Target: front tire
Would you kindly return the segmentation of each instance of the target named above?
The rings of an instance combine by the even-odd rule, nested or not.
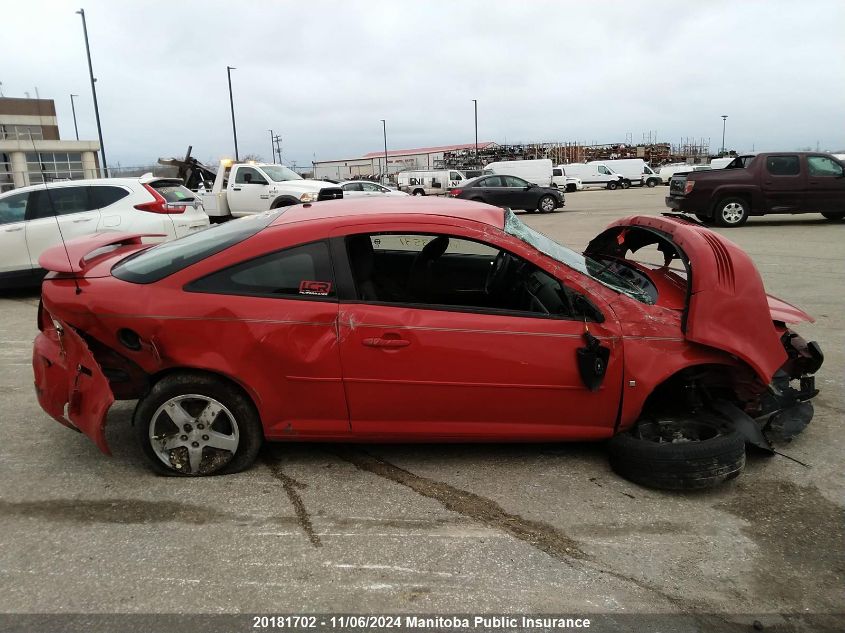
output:
[[[413,189],[412,195],[417,196],[424,196],[425,194],[424,190],[420,189],[415,189],[414,191]]]
[[[133,422],[142,451],[155,471],[167,476],[198,476],[235,473],[247,468],[255,461],[264,438],[262,425],[252,401],[235,386],[219,378],[199,373],[178,373],[164,377],[154,385],[149,394],[139,401],[134,413]]]
[[[845,212],[822,212],[821,215],[828,220],[833,221],[842,221],[845,217]]]
[[[748,201],[742,198],[725,198],[717,204],[715,212],[715,222],[718,226],[730,228],[744,225],[747,221],[750,214],[750,205]]]
[[[657,180],[653,178],[649,178],[646,182],[646,186],[649,188],[653,188],[657,185],[658,181]]]
[[[640,421],[633,429],[614,436],[610,442],[610,463],[613,470],[625,478],[647,487],[672,490],[704,489],[713,487],[738,476],[745,466],[745,439],[732,425],[715,416],[709,415],[700,415],[694,418],[686,417]]]
[[[550,213],[554,211],[556,207],[556,203],[552,195],[543,195],[539,200],[537,206],[537,210],[541,213]]]
[[[614,181],[610,181],[612,182],[608,182],[607,187],[608,190],[616,190],[618,186],[618,183]]]

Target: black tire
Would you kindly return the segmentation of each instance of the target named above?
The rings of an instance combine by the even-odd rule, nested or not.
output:
[[[553,212],[557,208],[557,204],[553,196],[549,195],[544,195],[539,198],[537,205],[537,211],[541,213],[549,213]]]
[[[420,189],[414,189],[412,193],[412,195],[417,196],[424,196],[426,195],[424,190]]]
[[[715,225],[727,228],[738,227],[744,225],[747,221],[750,214],[750,204],[746,199],[737,197],[731,197],[720,200],[715,207],[714,216]]]
[[[627,179],[623,179],[622,183],[622,187],[623,189],[627,189],[631,187],[631,181]]]
[[[658,180],[653,178],[648,178],[646,181],[646,186],[649,188],[653,188],[658,184]]]
[[[607,189],[612,190],[616,190],[618,186],[618,183],[614,181],[610,181],[607,185]]]
[[[821,215],[828,220],[833,221],[842,221],[845,217],[845,212],[822,212]]]
[[[133,422],[141,448],[153,470],[160,474],[172,476],[199,476],[235,473],[247,468],[255,461],[264,439],[263,429],[255,405],[240,389],[225,380],[204,373],[187,372],[167,375],[157,382],[146,396],[138,402],[133,417]],[[213,422],[214,426],[229,425],[221,430],[232,433],[236,424],[237,436],[237,446],[233,454],[208,447],[201,447],[202,462],[196,473],[191,471],[190,463],[185,464],[188,448],[182,455],[176,454],[179,448],[169,450],[170,464],[166,464],[157,454],[150,437],[150,425],[156,423],[154,430],[162,430],[162,424],[174,428],[169,415],[161,413],[153,419],[158,410],[174,398],[195,395],[214,399],[234,417],[232,422],[228,418]],[[221,432],[220,428],[208,429]],[[177,427],[177,433],[184,432]]]
[[[646,487],[671,490],[686,490],[710,488],[736,477],[740,474],[745,464],[745,439],[731,424],[714,416],[700,415],[695,418],[684,418],[641,421],[632,429],[614,436],[610,442],[610,464],[614,471],[623,477]],[[657,442],[656,437],[662,437],[668,441]]]

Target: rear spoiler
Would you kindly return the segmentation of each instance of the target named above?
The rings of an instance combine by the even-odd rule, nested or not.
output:
[[[167,237],[163,234],[151,233],[131,233],[105,232],[78,238],[50,247],[41,254],[38,260],[40,268],[50,271],[69,273],[81,273],[87,266],[86,258],[95,251],[111,246],[140,245],[143,237]]]

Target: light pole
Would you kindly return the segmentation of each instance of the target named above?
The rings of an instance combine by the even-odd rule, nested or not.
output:
[[[84,9],[81,9],[75,12],[81,15],[83,27],[91,86],[100,146],[100,151],[102,158],[103,170],[108,177],[108,171],[107,162],[103,139],[95,84],[97,80],[95,79],[93,71],[87,28],[87,24]]]
[[[474,108],[475,132],[475,157],[476,167],[480,167],[478,149],[478,130],[477,107],[477,100],[473,98]]]
[[[728,117],[728,115],[720,115],[723,120],[723,125],[722,146],[722,152],[720,153],[724,154],[725,152],[725,134],[726,120]]]
[[[231,77],[231,71],[237,68],[227,66],[228,88],[229,88],[230,104],[232,121],[235,155],[235,162],[239,161],[236,127],[233,100]]]
[[[79,140],[79,136],[75,111],[74,101],[74,97],[78,97],[80,95],[70,94],[72,109],[76,140]]]
[[[382,119],[383,127],[384,150],[385,166],[385,171],[382,183],[383,184],[387,182],[389,174],[388,161],[388,156],[386,134],[386,120]]]

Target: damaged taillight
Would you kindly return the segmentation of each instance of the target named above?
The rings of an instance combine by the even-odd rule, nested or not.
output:
[[[51,326],[51,318],[48,312],[44,309],[42,300],[39,300],[37,315],[37,326],[40,332],[44,332],[47,328]]]
[[[688,180],[685,182],[684,191],[684,195],[687,195],[692,192],[693,189],[695,184],[695,181]]]

